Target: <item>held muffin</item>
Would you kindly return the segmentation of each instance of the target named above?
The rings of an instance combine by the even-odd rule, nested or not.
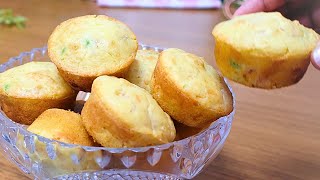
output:
[[[0,102],[2,110],[4,111],[9,118],[16,122],[29,125],[43,112],[48,109],[52,108],[71,109],[74,104],[77,92],[72,89],[68,84],[60,75],[55,65],[50,62],[31,62],[8,70],[0,74]]]
[[[171,119],[160,107],[157,103],[147,91],[127,81],[128,80],[107,76],[101,76],[94,80],[90,97],[85,104],[81,114],[84,124],[88,132],[97,142],[103,146],[116,148],[125,147],[138,147],[168,143],[174,140],[176,132],[174,125]]]
[[[160,53],[159,59],[152,77],[151,86],[151,92],[153,96],[157,101],[164,111],[168,113],[172,118],[188,126],[195,127],[202,127],[223,116],[228,114],[232,111],[233,107],[232,95],[222,77],[209,65],[202,58],[179,49],[172,49],[174,48],[165,50]]]
[[[319,39],[319,35],[312,30],[303,26],[297,21],[292,21],[284,17],[279,13],[275,12],[271,13],[266,13],[262,12],[238,17],[228,21],[218,24],[213,30],[213,35],[215,39],[215,56],[217,64],[224,76],[244,85],[253,87],[269,89],[274,88],[278,88],[291,85],[297,83],[304,75],[310,62],[310,55],[316,44]]]
[[[135,34],[123,23],[110,17],[103,15],[88,15],[67,20],[55,28],[48,41],[48,53],[53,63],[55,63],[64,79],[77,90],[90,91],[93,80],[97,77],[103,75],[109,75],[122,77],[134,60],[138,46]]]
[[[89,135],[86,130],[83,124],[80,114],[75,113],[70,111],[59,109],[48,109],[41,114],[28,128],[27,130],[35,134],[45,137],[49,139],[60,141],[65,143],[76,144],[86,146],[93,146],[94,144],[93,139]]]
[[[150,92],[150,83],[152,75],[158,59],[159,53],[153,50],[138,50],[137,53],[135,60],[130,67],[125,77],[125,79],[126,79],[132,83],[137,85],[145,89],[149,92]]]

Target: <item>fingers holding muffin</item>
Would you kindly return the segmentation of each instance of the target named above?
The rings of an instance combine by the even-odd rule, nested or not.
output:
[[[215,56],[217,64],[223,75],[232,80],[247,86],[268,89],[279,88],[295,84],[301,80],[305,73],[310,63],[310,56],[312,51],[316,46],[319,39],[319,35],[311,29],[304,27],[296,21],[292,21],[283,17],[280,13],[263,13],[258,13],[240,16],[228,21],[218,24],[213,30],[213,35],[215,39]],[[238,31],[235,34],[234,30]]]

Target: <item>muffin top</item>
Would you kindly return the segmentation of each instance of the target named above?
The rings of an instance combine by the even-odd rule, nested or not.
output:
[[[48,41],[48,52],[51,59],[58,67],[65,71],[67,71],[80,76],[98,76],[104,74],[111,74],[116,73],[120,70],[128,67],[134,59],[138,46],[136,38],[133,32],[123,23],[117,20],[104,15],[88,15],[70,19],[58,25],[51,35]]]
[[[56,67],[53,63],[49,62],[30,62],[23,65],[15,67],[4,72],[0,74],[0,94],[8,96],[20,98],[39,99],[58,99],[68,97],[75,94],[75,92],[60,75]]]
[[[193,54],[184,51],[179,49],[171,48],[165,50],[161,52],[158,62],[157,67],[159,66],[162,75],[165,76],[168,81],[167,84],[174,87],[175,90],[181,92],[180,95],[187,99],[192,99],[196,104],[206,108],[207,109],[213,111],[218,111],[222,110],[229,111],[230,108],[232,108],[232,99],[231,94],[224,81],[212,66],[208,65],[204,59]]]
[[[91,146],[95,144],[92,139],[88,134],[83,125],[80,114],[75,113],[70,111],[59,109],[48,109],[41,114],[28,128],[27,130],[35,134],[51,139],[67,143],[82,145],[87,146]]]
[[[130,129],[130,132],[134,132],[145,135],[151,135],[155,137],[160,142],[138,142],[142,145],[144,143],[166,143],[172,141],[175,137],[175,128],[173,123],[170,117],[166,114],[152,97],[147,91],[127,81],[127,80],[114,77],[106,76],[101,76],[94,80],[92,89],[92,93],[98,98],[103,105],[109,112],[109,114],[113,114],[113,118],[118,120],[113,123],[120,127],[125,127],[126,129]]]
[[[130,67],[126,75],[126,79],[132,83],[137,85],[145,89],[149,92],[150,92],[150,83],[153,72],[155,67],[158,60],[159,53],[153,50],[138,50],[137,53],[135,60]]]
[[[223,22],[214,27],[213,33],[214,37],[225,42],[241,52],[245,52],[255,57],[272,56],[274,60],[280,60],[288,58],[288,56],[296,56],[296,57],[308,55],[315,46],[319,38],[319,35],[311,29],[305,27],[298,22],[287,19],[277,12],[267,13],[262,12],[236,17],[228,21]]]

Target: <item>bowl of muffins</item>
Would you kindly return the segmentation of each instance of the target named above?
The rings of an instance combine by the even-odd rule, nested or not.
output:
[[[0,66],[0,129],[1,135],[0,144],[5,156],[30,177],[40,179],[191,179],[201,172],[220,152],[230,131],[235,111],[235,99],[231,88],[223,77],[201,57],[176,48],[161,48],[138,43],[136,36],[127,25],[113,18],[103,15],[87,15],[66,20],[55,28],[50,36],[46,47],[33,49],[10,59]]]

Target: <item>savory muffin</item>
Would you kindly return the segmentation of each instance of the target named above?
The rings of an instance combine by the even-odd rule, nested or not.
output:
[[[160,107],[157,103],[147,91],[131,83],[124,79],[107,76],[101,76],[94,80],[90,97],[85,104],[81,114],[85,126],[90,135],[100,144],[103,146],[116,148],[125,147],[138,147],[161,144],[167,143],[174,140],[176,132],[174,125],[171,119]]]
[[[65,143],[76,144],[86,146],[93,146],[94,144],[93,140],[88,134],[82,122],[81,115],[70,111],[59,109],[48,109],[41,114],[28,128],[27,130],[35,134],[45,137],[49,139],[60,141]]]
[[[138,50],[137,53],[135,60],[130,67],[125,77],[125,79],[126,79],[132,83],[137,85],[145,89],[149,92],[150,92],[150,81],[155,67],[158,59],[159,53],[153,50]]]
[[[51,35],[48,41],[48,54],[52,61],[58,68],[63,78],[77,90],[90,91],[93,80],[97,77],[102,75],[123,76],[131,64],[134,60],[138,46],[135,34],[123,23],[110,17],[103,15],[88,15],[70,19],[57,26]]]
[[[82,146],[66,147],[58,143],[49,143],[37,137],[33,138],[24,138],[24,135],[18,133],[16,144],[18,148],[25,152],[33,163],[35,162],[40,163],[45,173],[50,179],[60,175],[82,171],[99,170],[99,166],[94,159],[102,152],[94,153],[85,153],[81,147]],[[35,134],[51,139],[72,144],[86,146],[93,146],[95,145],[92,138],[88,134],[83,126],[80,114],[60,109],[49,109],[44,112],[29,126],[27,130]],[[31,139],[34,145],[34,152],[30,151],[27,145]]]
[[[95,152],[89,153],[91,152],[85,152],[81,146],[78,146],[71,148],[63,146],[57,143],[50,143],[50,146],[42,140],[36,138],[33,140],[35,149],[35,151],[31,153],[23,143],[23,136],[19,135],[17,141],[17,146],[19,149],[23,149],[23,152],[26,152],[32,163],[37,163],[41,164],[43,171],[48,179],[54,179],[58,176],[63,175],[75,173],[79,173],[81,171],[97,171],[102,170],[97,162],[97,157],[103,156],[101,151]]]
[[[151,82],[151,92],[153,96],[157,101],[164,111],[168,113],[172,118],[188,126],[195,127],[200,127],[212,122],[220,117],[228,114],[232,111],[233,107],[232,95],[224,81],[224,80],[211,66],[206,63],[204,59],[179,49],[170,48],[161,52]]]
[[[8,70],[0,74],[0,102],[2,110],[4,111],[9,118],[16,122],[29,125],[43,112],[48,109],[52,108],[71,109],[74,104],[77,92],[72,89],[68,84],[60,75],[55,65],[50,62],[31,62]]]
[[[247,86],[269,89],[274,88],[278,88],[291,85],[297,83],[304,75],[310,62],[310,55],[316,44],[319,39],[319,35],[311,29],[304,27],[297,21],[292,21],[283,17],[279,12],[267,13],[262,12],[253,14],[240,16],[228,21],[218,24],[213,30],[213,35],[215,39],[215,56],[217,64],[223,75],[230,79]]]
[[[27,153],[31,160],[31,161],[41,163],[47,175],[52,178],[61,175],[86,170],[98,170],[99,167],[94,158],[97,154],[84,153],[82,147],[66,148],[56,143],[50,143],[49,148],[44,141],[37,138],[34,139],[35,152],[33,153],[29,152],[25,147],[23,135],[18,134],[17,141],[17,146],[22,149]],[[27,130],[35,134],[54,140],[60,141],[66,143],[85,146],[95,146],[93,140],[86,131],[82,122],[80,114],[65,110],[59,109],[48,109],[41,114],[28,128]]]

